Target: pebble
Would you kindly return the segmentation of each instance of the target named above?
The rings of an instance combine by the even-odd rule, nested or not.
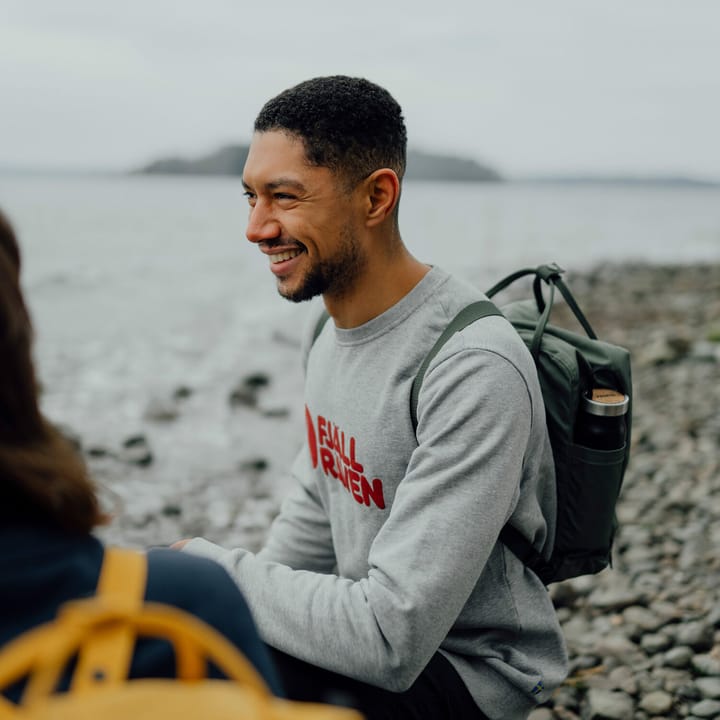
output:
[[[695,654],[691,660],[691,666],[699,675],[712,676],[720,676],[720,659],[717,657],[710,654],[703,654]]]
[[[712,626],[702,621],[696,621],[682,624],[678,626],[675,637],[678,644],[690,646],[695,651],[700,652],[708,650],[712,647],[714,634]]]
[[[692,714],[700,718],[714,718],[720,715],[720,701],[714,700],[703,700],[691,707]]]
[[[720,678],[716,677],[700,677],[695,680],[695,684],[703,697],[709,699],[720,699]]]
[[[652,715],[664,715],[670,711],[673,705],[673,698],[669,693],[662,691],[655,691],[644,696],[639,703],[639,707]]]
[[[147,439],[143,434],[128,437],[123,443],[118,458],[122,461],[132,465],[145,466],[152,464],[153,460],[153,455]]]
[[[654,655],[662,652],[672,646],[673,642],[669,636],[663,633],[653,633],[643,635],[641,641],[641,647],[647,654]]]
[[[171,400],[159,397],[154,397],[148,403],[144,415],[145,419],[155,422],[171,422],[179,417],[179,410],[175,403]]]
[[[664,661],[667,666],[677,668],[685,668],[691,663],[694,654],[692,648],[685,646],[677,646],[667,651],[664,657]]]
[[[634,702],[632,697],[623,692],[591,688],[587,693],[586,708],[582,718],[586,720],[632,720],[634,716]]]

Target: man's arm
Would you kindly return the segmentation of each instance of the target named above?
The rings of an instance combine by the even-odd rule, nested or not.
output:
[[[370,549],[368,575],[358,580],[295,570],[243,551],[218,551],[214,557],[228,569],[243,589],[265,642],[301,659],[388,689],[404,690],[412,683],[448,634],[475,587],[496,544],[499,532],[515,507],[530,428],[530,396],[518,369],[503,357],[488,351],[457,351],[426,376],[419,402],[418,446],[397,492],[388,518]],[[501,586],[494,602],[511,604]]]

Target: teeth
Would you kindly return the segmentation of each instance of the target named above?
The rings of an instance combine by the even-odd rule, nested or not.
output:
[[[301,251],[296,249],[292,250],[269,255],[269,259],[271,264],[285,261],[295,257],[301,253]]]

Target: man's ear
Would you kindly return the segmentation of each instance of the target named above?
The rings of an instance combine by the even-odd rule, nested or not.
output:
[[[383,168],[375,171],[365,180],[366,196],[367,201],[366,224],[371,227],[379,224],[392,215],[398,203],[400,195],[400,183],[397,175],[392,169]]]

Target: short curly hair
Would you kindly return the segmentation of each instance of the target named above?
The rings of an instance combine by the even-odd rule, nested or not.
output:
[[[289,88],[267,102],[257,116],[254,126],[256,132],[280,130],[298,137],[304,142],[307,160],[312,165],[327,168],[343,179],[350,188],[379,168],[389,167],[402,179],[406,164],[407,134],[401,108],[388,91],[365,79],[338,75],[311,79]]]

